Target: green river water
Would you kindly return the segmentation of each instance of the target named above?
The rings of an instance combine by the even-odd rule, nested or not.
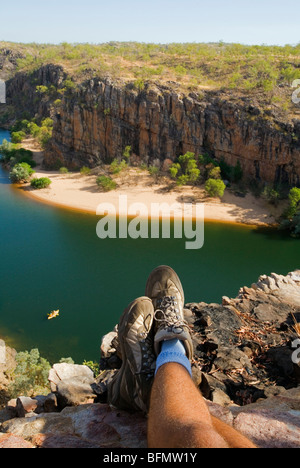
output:
[[[99,360],[101,337],[113,328],[126,305],[136,297],[143,295],[147,277],[153,268],[161,264],[168,264],[176,270],[182,281],[187,302],[220,302],[223,295],[235,297],[240,287],[257,281],[259,275],[273,272],[284,274],[300,267],[300,242],[273,230],[206,222],[204,247],[199,250],[185,250],[183,239],[112,239],[100,240],[96,234],[97,217],[42,204],[24,196],[21,190],[11,185],[6,171],[0,167],[0,236],[1,242],[0,271],[0,336],[19,351],[27,349],[38,348],[41,354],[52,362],[70,355],[78,364],[85,360]],[[55,309],[60,309],[60,317],[48,322],[46,314]],[[9,132],[0,129],[0,144],[4,138],[9,139]]]

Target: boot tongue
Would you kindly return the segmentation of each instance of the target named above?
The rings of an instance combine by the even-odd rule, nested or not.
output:
[[[173,282],[169,279],[168,278],[167,283],[165,288],[163,288],[160,282],[156,282],[153,287],[152,293],[152,297],[158,299],[156,298],[161,298],[165,296],[177,296],[179,291],[178,290],[178,289]]]

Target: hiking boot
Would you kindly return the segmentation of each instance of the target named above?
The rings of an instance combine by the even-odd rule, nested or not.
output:
[[[184,308],[184,294],[182,285],[179,278],[173,269],[168,266],[160,266],[153,270],[148,279],[146,286],[145,295],[151,298],[155,311],[154,316],[154,349],[157,356],[160,352],[161,342],[167,340],[178,339],[182,341],[185,347],[187,357],[191,361],[193,354],[193,347],[190,332],[190,327],[184,319],[183,306]]]
[[[150,299],[146,297],[141,297],[132,302],[125,310],[120,320],[118,331],[118,337],[120,349],[122,357],[122,365],[120,370],[116,373],[108,387],[108,402],[119,409],[142,411],[146,413],[149,407],[150,394],[154,376],[156,358],[153,349],[153,331],[152,326],[154,318],[154,312],[153,305]]]

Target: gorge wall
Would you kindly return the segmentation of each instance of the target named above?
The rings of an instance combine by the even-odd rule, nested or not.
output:
[[[45,166],[66,165],[70,167],[95,166],[102,161],[108,162],[121,156],[126,146],[130,145],[138,160],[153,164],[169,159],[174,160],[181,154],[187,151],[191,151],[197,154],[207,152],[218,159],[224,158],[227,163],[234,165],[239,161],[247,177],[270,183],[279,182],[300,186],[300,120],[285,121],[273,112],[266,112],[249,96],[236,98],[231,92],[219,91],[205,91],[200,95],[193,92],[185,95],[172,88],[158,84],[147,84],[142,91],[137,90],[131,85],[113,82],[109,79],[94,78],[69,88],[63,95],[59,94],[67,75],[61,67],[47,64],[29,75],[17,74],[7,82],[8,104],[16,108],[41,117],[51,115],[54,120],[53,137],[45,156]],[[36,89],[37,85],[52,86],[52,92],[46,96],[37,96]],[[54,108],[51,104],[60,96],[60,106]]]

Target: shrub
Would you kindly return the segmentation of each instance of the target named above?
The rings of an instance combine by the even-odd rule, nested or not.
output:
[[[10,385],[8,390],[11,397],[17,397],[21,395],[28,396],[32,396],[38,394],[49,394],[49,388],[48,375],[51,367],[48,361],[40,356],[38,349],[32,349],[30,352],[26,351],[17,353],[16,358],[17,365],[14,371],[14,382]]]
[[[33,155],[32,151],[22,148],[18,148],[16,144],[11,143],[4,140],[0,148],[0,152],[2,155],[2,161],[12,164],[10,165],[12,166],[18,163],[22,163],[24,162],[28,164],[32,167],[34,167],[37,165],[33,159]]]
[[[221,170],[221,174],[222,178],[234,183],[238,183],[243,177],[243,171],[241,165],[239,161],[236,162],[238,163],[234,166],[229,165],[226,161],[225,161],[223,157],[220,161],[219,165]]]
[[[28,182],[31,176],[35,171],[31,168],[29,164],[28,164],[24,162],[15,165],[10,173],[10,178],[13,183],[23,183]]]
[[[226,186],[225,185],[223,181],[219,179],[208,179],[205,184],[205,189],[209,195],[209,196],[222,198],[224,194]]]
[[[180,164],[179,163],[175,163],[173,164],[172,164],[169,170],[170,172],[171,177],[174,179],[176,179],[177,175],[181,168]]]
[[[213,168],[212,168],[209,173],[209,178],[212,179],[221,179],[221,168],[217,166]]]
[[[124,152],[123,151],[123,156],[127,162],[128,161],[129,161],[131,154],[132,150],[131,146],[127,145],[129,146],[126,146]]]
[[[89,175],[91,171],[92,170],[88,167],[84,166],[80,169],[80,174],[83,175]]]
[[[67,174],[69,172],[68,168],[64,167],[61,167],[59,170],[60,173],[63,174]]]
[[[273,188],[269,186],[266,186],[263,191],[262,193],[262,197],[266,199],[270,204],[277,206],[279,201],[280,195],[278,191]]]
[[[120,162],[116,159],[114,159],[111,164],[110,167],[111,171],[113,174],[117,174],[119,173],[128,166],[125,160],[124,159]]]
[[[151,166],[148,167],[148,171],[151,176],[155,177],[157,176],[159,172],[159,168],[156,166],[151,165]]]
[[[41,189],[49,187],[49,186],[52,182],[49,178],[45,177],[41,177],[43,178],[35,178],[31,180],[31,186],[35,189]]]
[[[282,221],[280,225],[280,229],[289,231],[292,237],[300,238],[300,211],[291,219],[286,219]]]
[[[11,139],[12,143],[21,143],[24,138],[26,137],[26,133],[22,131],[17,131],[19,132],[12,132],[11,135]]]
[[[188,175],[182,174],[183,175],[179,176],[176,182],[177,185],[180,186],[185,185],[189,182],[189,178]]]
[[[141,92],[142,91],[145,89],[145,84],[143,80],[144,79],[138,78],[134,83],[134,88]]]
[[[41,85],[40,86],[36,86],[36,92],[41,95],[47,94],[49,90],[47,86]]]
[[[18,160],[19,160],[19,163],[23,163],[24,162],[31,166],[32,168],[36,167],[37,163],[34,161],[30,155],[23,155],[25,156],[21,156]]]
[[[300,189],[296,187],[295,187],[291,189],[289,193],[289,200],[290,204],[288,210],[287,217],[291,218],[297,214],[297,213],[300,209]]]
[[[178,163],[174,163],[170,168],[170,174],[172,178],[177,179],[177,185],[185,185],[190,182],[191,183],[195,183],[198,179],[200,175],[200,170],[197,165],[195,158],[195,154],[191,152],[188,152],[183,155],[179,156]]]
[[[97,185],[105,191],[110,191],[116,189],[117,185],[115,181],[110,177],[106,176],[102,175],[104,176],[99,176],[96,180]]]
[[[88,361],[84,360],[82,364],[90,368],[94,373],[95,377],[97,377],[99,375],[100,371],[99,367],[99,363],[98,363],[94,361]]]

